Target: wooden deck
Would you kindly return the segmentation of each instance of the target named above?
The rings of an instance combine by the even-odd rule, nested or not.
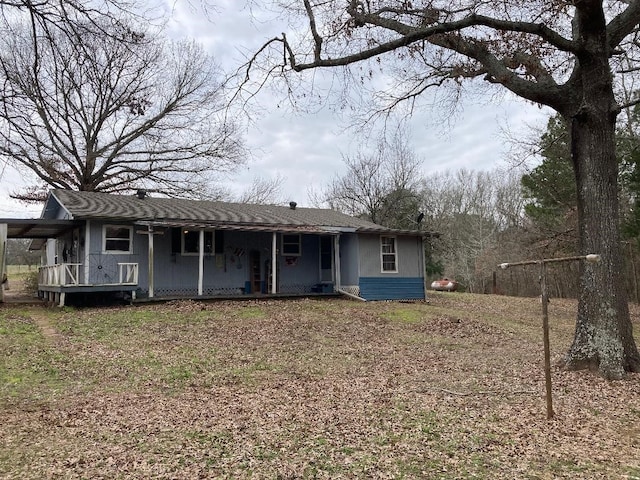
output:
[[[91,283],[81,282],[82,263],[64,263],[54,265],[44,266],[39,269],[38,292],[38,297],[57,303],[60,307],[65,306],[66,294],[88,293],[119,292],[128,293],[135,299],[135,292],[138,288],[138,263],[118,263],[118,281],[110,283]]]

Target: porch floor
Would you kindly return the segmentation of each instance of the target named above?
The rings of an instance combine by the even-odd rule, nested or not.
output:
[[[268,293],[270,294],[255,293],[236,295],[205,295],[199,296],[195,295],[173,296],[155,296],[151,298],[145,297],[137,297],[132,303],[138,304],[166,302],[184,300],[204,301],[227,300],[255,300],[260,299],[264,300],[271,299],[298,298],[316,298],[320,297],[324,298],[331,297],[336,298],[343,295],[335,292],[327,293],[313,292],[311,293]]]

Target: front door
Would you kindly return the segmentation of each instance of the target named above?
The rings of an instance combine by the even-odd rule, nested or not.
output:
[[[260,255],[259,251],[254,250],[250,252],[249,257],[249,273],[250,277],[249,280],[251,288],[251,293],[261,293],[261,274]]]

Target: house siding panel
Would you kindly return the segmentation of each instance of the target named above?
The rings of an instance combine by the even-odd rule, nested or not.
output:
[[[397,272],[387,272],[383,273],[381,270],[380,235],[367,235],[359,235],[359,244],[360,276],[365,277],[398,278],[405,277],[411,278],[423,276],[421,251],[422,245],[420,237],[400,236],[396,236],[397,264]]]
[[[114,221],[102,223],[91,222],[90,227],[90,236],[88,260],[89,260],[89,283],[96,284],[115,283],[119,280],[118,263],[140,263],[141,258],[146,260],[146,251],[147,247],[146,239],[140,239],[141,235],[136,235],[134,227],[132,243],[132,254],[121,254],[103,253],[103,225],[127,225],[126,223]],[[144,264],[140,264],[139,269],[140,275],[139,284],[146,284],[146,261],[144,261]],[[81,257],[78,263],[84,263],[85,259]],[[139,254],[140,250],[144,248],[144,255]]]
[[[424,300],[425,296],[423,278],[419,277],[398,278],[398,277],[383,278],[377,277],[361,277],[359,284],[361,297],[367,300]]]

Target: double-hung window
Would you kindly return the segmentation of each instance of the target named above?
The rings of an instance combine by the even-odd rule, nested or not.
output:
[[[133,228],[130,226],[103,225],[103,253],[128,254],[132,253],[132,238]]]
[[[386,236],[381,236],[380,240],[381,250],[381,271],[384,273],[397,273],[397,252],[396,237]]]
[[[282,234],[282,255],[289,256],[301,256],[301,234]]]

